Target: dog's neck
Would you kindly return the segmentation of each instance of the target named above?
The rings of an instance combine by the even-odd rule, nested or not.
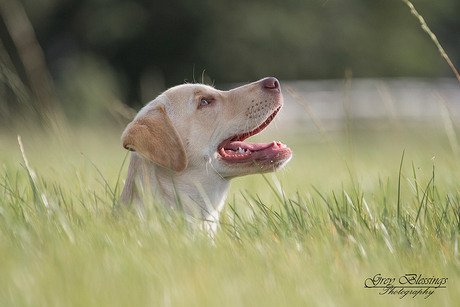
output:
[[[146,205],[146,201],[155,201],[174,208],[182,207],[187,214],[206,219],[218,220],[218,215],[224,204],[227,192],[230,185],[230,180],[223,178],[211,168],[207,172],[206,176],[203,176],[203,168],[190,168],[185,172],[177,173],[159,166],[148,160],[137,153],[131,153],[128,174],[121,197],[122,204]]]

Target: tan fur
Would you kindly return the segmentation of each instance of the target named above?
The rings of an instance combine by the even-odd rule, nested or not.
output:
[[[164,106],[160,104],[157,108],[149,110],[147,113],[136,119],[127,126],[122,136],[123,147],[129,150],[138,152],[150,160],[166,168],[170,168],[174,171],[181,171],[185,169],[187,165],[187,159],[184,147],[181,139],[166,113]]]

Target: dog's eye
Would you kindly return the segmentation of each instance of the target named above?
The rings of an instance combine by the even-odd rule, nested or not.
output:
[[[203,107],[211,104],[213,101],[212,99],[202,98],[200,101],[199,107]]]

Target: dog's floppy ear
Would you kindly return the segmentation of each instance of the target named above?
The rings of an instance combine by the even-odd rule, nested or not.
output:
[[[123,133],[122,137],[123,147],[129,150],[138,152],[153,162],[166,168],[170,168],[174,171],[181,171],[185,169],[187,165],[187,159],[184,146],[180,137],[177,131],[173,125],[165,110],[164,105],[160,105],[154,109],[152,109],[134,119],[127,127]]]

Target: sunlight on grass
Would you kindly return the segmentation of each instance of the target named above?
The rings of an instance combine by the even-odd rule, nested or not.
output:
[[[66,142],[58,141],[38,132],[22,134],[22,142],[34,179],[25,165],[15,135],[1,135],[0,206],[0,306],[286,306],[312,305],[321,306],[354,305],[454,305],[460,298],[457,288],[460,259],[458,248],[460,203],[459,192],[458,157],[452,153],[448,138],[441,128],[406,124],[403,131],[392,129],[353,128],[353,151],[346,150],[348,142],[341,132],[332,133],[328,143],[315,133],[294,134],[285,140],[294,151],[294,157],[286,169],[277,174],[259,175],[235,179],[224,210],[220,229],[214,241],[180,216],[166,213],[158,206],[151,206],[143,219],[126,211],[113,211],[126,173],[126,166],[119,172],[126,154],[118,142],[121,129],[76,129]],[[396,277],[409,273],[448,278],[447,289],[439,289],[427,299],[420,297],[379,296],[377,289],[364,289],[364,280],[377,274]],[[398,180],[400,180],[400,214],[398,219]],[[400,175],[399,170],[403,150],[405,154]]]

